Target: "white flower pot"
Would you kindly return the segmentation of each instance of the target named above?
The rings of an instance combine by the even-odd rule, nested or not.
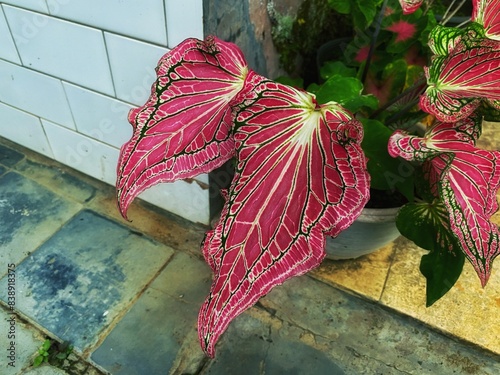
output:
[[[399,207],[379,209],[377,208],[364,208],[361,214],[352,225],[341,233],[336,238],[328,237],[326,243],[327,258],[336,260],[343,259],[353,259],[371,253],[384,246],[396,239],[400,234],[396,227],[395,220]]]

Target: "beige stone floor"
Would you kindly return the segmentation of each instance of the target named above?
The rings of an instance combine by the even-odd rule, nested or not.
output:
[[[357,294],[403,314],[410,316],[444,333],[479,346],[500,355],[500,272],[498,265],[494,268],[488,285],[483,289],[477,276],[471,266],[467,263],[461,276],[453,288],[431,307],[425,308],[425,279],[419,272],[420,257],[426,252],[401,236],[392,243],[369,255],[351,261],[337,261],[325,260],[319,268],[311,272],[311,276],[331,285]]]
[[[452,289],[431,307],[425,307],[425,279],[419,272],[420,257],[427,252],[400,236],[392,243],[367,256],[355,260],[343,261],[326,260],[320,267],[311,273],[312,276],[326,283],[343,289],[377,302],[391,309],[414,318],[442,332],[474,344],[500,355],[500,260],[494,261],[492,274],[487,286],[483,289],[477,276],[471,265],[466,261],[462,275]],[[482,136],[478,145],[483,148],[500,150],[500,137],[495,134],[500,125],[495,123],[484,123]],[[493,220],[500,225],[500,215],[498,212]]]

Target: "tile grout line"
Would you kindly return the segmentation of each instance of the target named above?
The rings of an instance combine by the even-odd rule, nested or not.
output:
[[[82,356],[87,360],[91,361],[91,355],[101,346],[104,341],[120,322],[127,314],[131,310],[138,300],[142,297],[144,293],[158,277],[163,271],[172,261],[176,256],[176,255],[179,250],[171,248],[175,251],[173,253],[162,266],[143,287],[136,294],[133,299],[130,300],[126,307],[122,308],[122,310],[118,312],[108,326],[101,330],[98,334],[97,340],[87,348],[82,351]]]

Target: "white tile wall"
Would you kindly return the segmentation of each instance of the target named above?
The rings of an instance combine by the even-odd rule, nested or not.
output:
[[[156,78],[155,69],[158,61],[168,50],[163,48],[144,43],[139,41],[109,33],[105,33],[106,44],[108,49],[109,59],[116,90],[116,96],[121,99],[138,105],[142,105],[150,95],[151,87]]]
[[[67,83],[63,83],[64,88],[73,114],[77,130],[81,133],[117,148],[130,139],[132,134],[132,127],[127,120],[127,115],[132,106],[116,99]]]
[[[177,0],[165,0],[167,26],[168,40],[168,47],[172,48],[187,38],[192,37],[203,39],[203,0],[185,0],[181,1]]]
[[[84,0],[82,1],[64,1],[64,4],[49,6],[50,13],[69,20],[74,20],[84,24],[151,42],[166,46],[167,44],[167,36],[163,0]],[[50,0],[55,4],[58,0]]]
[[[189,183],[182,181],[175,181],[177,182],[156,185],[143,192],[139,197],[166,210],[188,219],[194,222],[205,223],[209,223],[209,194],[208,190],[201,189],[197,182]]]
[[[24,66],[55,76],[110,95],[114,93],[103,37],[99,30],[61,20],[51,17],[9,6],[4,6],[4,11]],[[27,23],[31,25],[29,30],[25,27]],[[34,19],[38,19],[37,24]]]
[[[168,51],[167,45],[174,46],[189,36],[203,39],[202,18],[202,0],[170,1],[166,0],[0,0],[0,135],[114,186],[120,146],[130,138],[133,129],[127,120],[127,114],[132,105],[142,105],[149,95],[152,83],[156,80],[155,68],[160,57]],[[195,222],[209,223],[209,193],[203,183],[179,181],[172,184],[162,184],[142,193],[141,198]],[[208,175],[200,175],[196,180],[207,183]]]
[[[55,122],[74,129],[74,124],[67,100],[60,80],[48,76],[19,66],[0,60],[0,101],[28,112],[32,114]]]
[[[110,184],[114,184],[116,180],[116,168],[119,152],[117,149],[76,132],[48,121],[42,119],[42,123],[50,143],[55,159],[60,162],[84,173],[106,182]]]
[[[44,155],[53,158],[53,155],[39,119],[39,118],[26,113],[4,104],[0,103],[0,133],[2,136]]]
[[[45,0],[3,0],[2,3],[9,4],[21,7],[23,8],[41,12],[48,13],[48,10],[47,5]],[[68,1],[66,0],[54,0],[57,1]],[[55,1],[53,0],[48,0],[51,1]]]
[[[2,8],[0,7],[0,58],[2,58],[18,64],[21,64],[19,57],[7,24]]]

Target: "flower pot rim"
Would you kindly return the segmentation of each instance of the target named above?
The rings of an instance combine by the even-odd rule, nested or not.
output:
[[[362,211],[360,215],[357,219],[357,221],[368,223],[373,222],[387,222],[394,221],[397,214],[401,207],[381,208],[369,208],[365,207]]]

